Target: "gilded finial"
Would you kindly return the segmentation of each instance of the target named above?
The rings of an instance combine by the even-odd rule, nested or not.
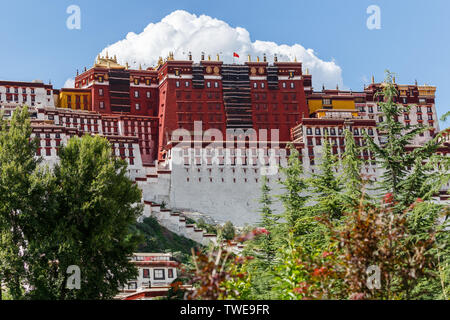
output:
[[[110,58],[108,56],[108,51],[106,51],[106,59]]]
[[[306,71],[306,75],[309,75],[309,68],[307,68]]]
[[[251,56],[252,55],[248,54],[248,62],[251,62]]]
[[[129,65],[127,61],[126,64],[126,69],[129,69]]]
[[[294,62],[297,62],[297,57],[295,55]]]
[[[139,64],[139,70],[142,70],[142,66],[143,65]]]
[[[160,56],[158,60],[158,67],[163,64],[163,58]]]
[[[372,77],[372,84],[376,83],[375,82],[373,74]]]
[[[208,55],[208,61],[211,61],[211,55]]]
[[[220,61],[220,57],[218,53],[217,54],[217,61]]]
[[[257,62],[260,62],[260,59],[258,55],[257,58]]]

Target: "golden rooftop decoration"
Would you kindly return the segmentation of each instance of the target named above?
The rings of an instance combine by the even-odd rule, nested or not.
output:
[[[260,62],[260,59],[258,55],[257,58],[257,62]]]
[[[117,57],[111,58],[108,57],[108,53],[105,54],[107,55],[103,57],[99,55],[98,56],[94,64],[94,67],[107,68],[114,69],[118,69],[122,70],[127,68],[117,63]]]
[[[220,61],[220,57],[218,53],[217,56],[217,61]]]
[[[251,56],[252,55],[248,54],[248,62],[251,62]]]
[[[211,61],[211,55],[208,55],[208,61]]]

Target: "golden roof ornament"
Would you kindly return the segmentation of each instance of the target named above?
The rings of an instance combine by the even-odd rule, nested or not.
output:
[[[257,62],[260,62],[260,59],[258,55],[257,58]]]
[[[372,84],[376,83],[375,82],[373,74],[372,77]]]
[[[208,55],[208,61],[211,61],[211,55]]]
[[[220,56],[218,52],[217,55],[217,61],[220,61]]]
[[[158,67],[163,64],[163,58],[160,56],[158,60]]]
[[[297,57],[295,55],[294,62],[297,62]]]
[[[142,70],[142,66],[143,65],[139,64],[139,70]]]
[[[248,62],[251,62],[251,56],[252,55],[248,54]]]

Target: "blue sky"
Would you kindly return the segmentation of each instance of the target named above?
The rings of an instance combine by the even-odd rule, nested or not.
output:
[[[175,10],[182,9],[195,14],[205,14],[224,21],[234,27],[242,27],[249,31],[252,40],[262,40],[291,45],[298,43],[307,48],[312,48],[320,59],[327,61],[334,60],[342,69],[342,75],[345,85],[354,90],[362,90],[363,84],[368,82],[373,74],[377,81],[381,81],[385,68],[397,73],[397,83],[414,83],[415,79],[421,84],[437,85],[437,108],[440,115],[450,110],[450,76],[450,35],[450,0],[421,1],[417,0],[384,1],[380,0],[321,0],[311,1],[295,0],[289,1],[281,0],[271,1],[235,0],[219,1],[212,0],[168,1],[131,0],[123,1],[47,0],[37,1],[15,0],[3,5],[0,15],[0,34],[2,41],[0,53],[0,79],[25,80],[41,79],[47,82],[51,79],[56,88],[61,87],[67,79],[74,76],[77,68],[81,70],[85,66],[91,66],[97,54],[105,47],[125,37],[128,32],[140,33],[151,22],[156,23]],[[366,8],[373,3],[381,7],[381,30],[368,30],[366,26]],[[70,30],[66,28],[67,13],[66,8],[73,3],[81,8],[81,30]],[[449,127],[448,122],[440,127]]]

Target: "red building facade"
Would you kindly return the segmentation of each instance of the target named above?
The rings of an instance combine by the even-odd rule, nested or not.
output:
[[[273,64],[269,64],[264,57],[264,62],[248,62],[243,65],[228,65],[219,60],[215,61],[202,59],[198,64],[190,60],[175,60],[171,54],[165,62],[160,61],[157,68],[144,70],[132,70],[118,64],[116,58],[99,57],[92,68],[76,76],[75,88],[91,88],[92,110],[104,114],[111,115],[112,134],[117,132],[113,124],[115,116],[126,117],[131,125],[123,130],[124,135],[144,134],[142,143],[143,156],[148,155],[145,162],[150,162],[156,158],[162,160],[165,145],[170,142],[172,132],[177,129],[184,129],[194,135],[194,121],[201,121],[203,132],[216,128],[223,136],[223,140],[227,139],[226,130],[255,129],[255,138],[269,141],[273,139],[282,142],[290,141],[290,130],[301,121],[302,117],[309,115],[305,92],[311,89],[311,75],[302,76],[302,64],[298,62],[279,62],[275,60]],[[145,123],[153,130],[149,133],[132,129],[140,127],[135,123]],[[260,130],[268,130],[266,136],[260,136]],[[271,130],[278,130],[278,134],[271,136]]]

